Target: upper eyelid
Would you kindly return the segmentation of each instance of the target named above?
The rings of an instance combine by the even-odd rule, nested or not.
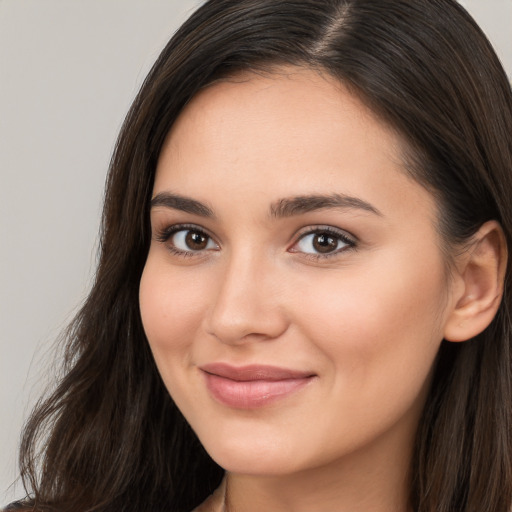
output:
[[[212,237],[208,229],[207,229],[202,226],[196,224],[190,223],[174,223],[172,224],[164,224],[162,228],[152,226],[152,232],[161,232],[166,231],[170,233],[179,231],[184,230],[195,230],[203,233],[207,235]]]
[[[308,235],[316,233],[326,232],[347,239],[355,245],[359,242],[358,238],[350,232],[341,228],[326,224],[314,224],[305,226],[296,231],[291,238],[290,243],[287,250],[297,244],[299,240]],[[216,236],[211,233],[208,229],[200,225],[192,223],[178,223],[167,225],[161,228],[154,228],[152,225],[152,236],[161,241],[165,241],[172,235],[183,230],[195,230],[202,233],[210,238],[221,248],[221,244]]]
[[[357,250],[359,242],[358,238],[345,230],[328,225],[322,225],[314,227],[305,227],[302,231],[295,235],[293,242],[287,247],[287,252],[295,253],[309,259],[319,260],[338,257],[347,251],[352,250]],[[311,253],[292,249],[299,244],[301,240],[308,236],[313,235],[316,233],[323,233],[327,233],[334,236],[338,236],[347,247],[330,252],[324,253]]]
[[[161,241],[164,241],[174,234],[180,231],[184,230],[197,231],[207,236],[220,246],[220,244],[216,237],[209,232],[209,230],[199,225],[188,223],[179,223],[177,224],[165,225],[161,228],[156,228],[152,226],[152,236]]]
[[[313,233],[326,232],[337,235],[347,238],[355,243],[359,241],[358,237],[346,230],[341,228],[335,227],[331,225],[313,225],[311,226],[306,226],[297,231],[293,239],[296,241],[305,236]]]

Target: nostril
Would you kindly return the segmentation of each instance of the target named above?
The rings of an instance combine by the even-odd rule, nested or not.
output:
[[[271,308],[267,311],[250,307],[251,305],[238,303],[234,308],[231,304],[228,309],[226,302],[223,304],[216,304],[211,310],[205,319],[205,331],[223,343],[236,344],[267,341],[272,340],[280,336],[287,328],[287,323],[285,318],[278,308]]]

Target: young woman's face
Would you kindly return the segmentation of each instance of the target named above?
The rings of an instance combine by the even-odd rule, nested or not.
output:
[[[289,69],[273,76],[246,75],[210,86],[190,102],[168,135],[158,163],[151,212],[153,238],[140,286],[140,304],[143,323],[156,363],[169,392],[211,456],[229,471],[256,474],[283,474],[345,461],[358,455],[391,461],[398,453],[408,458],[450,306],[450,287],[436,227],[436,207],[432,196],[404,172],[399,138],[336,81],[307,70]]]

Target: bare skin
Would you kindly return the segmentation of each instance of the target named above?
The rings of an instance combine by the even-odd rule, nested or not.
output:
[[[156,362],[168,390],[213,459],[227,470],[227,505],[230,511],[357,512],[409,512],[409,469],[414,438],[427,393],[433,362],[443,337],[457,330],[455,316],[466,292],[463,272],[448,275],[436,226],[437,209],[432,195],[404,173],[400,138],[336,81],[309,70],[290,68],[270,76],[248,75],[213,85],[194,97],[173,127],[163,147],[156,174],[151,215],[153,238],[141,282],[140,301],[143,324]],[[260,397],[252,387],[204,371],[219,363],[236,369],[261,364],[302,373],[297,388],[272,398],[274,383]],[[500,252],[491,247],[491,257]]]

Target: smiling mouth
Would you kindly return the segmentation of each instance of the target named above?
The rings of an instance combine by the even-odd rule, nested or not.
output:
[[[289,396],[305,387],[317,376],[313,373],[263,365],[253,365],[241,367],[236,367],[223,363],[214,363],[199,367],[205,378],[207,388],[215,400],[226,406],[239,409],[253,409],[265,406],[278,400]]]

